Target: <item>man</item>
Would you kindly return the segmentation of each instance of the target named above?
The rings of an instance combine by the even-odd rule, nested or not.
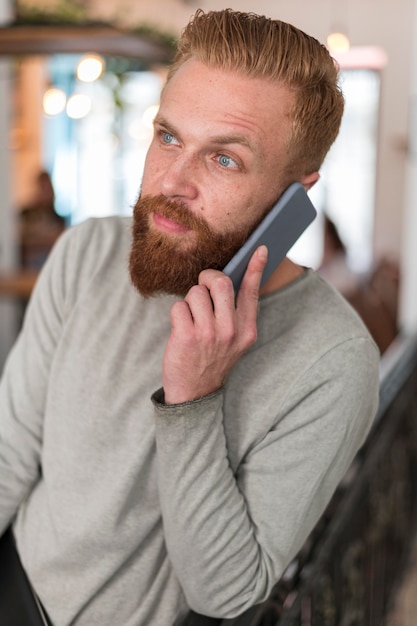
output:
[[[295,180],[309,189],[318,178],[321,162],[338,132],[343,106],[335,65],[322,45],[288,24],[228,10],[204,14],[200,10],[185,30],[163,93],[134,216],[132,246],[130,218],[89,220],[62,236],[39,279],[22,331],[5,370],[0,396],[0,531],[16,516],[13,528],[22,562],[54,625],[167,625],[179,623],[189,609],[212,616],[232,617],[265,599],[314,526],[365,437],[377,407],[378,353],[364,326],[338,294],[312,272],[285,259],[258,294],[267,252],[263,246],[253,254],[236,300],[230,279],[220,271],[285,188]]]

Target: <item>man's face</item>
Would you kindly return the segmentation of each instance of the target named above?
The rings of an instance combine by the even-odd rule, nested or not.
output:
[[[287,163],[286,147],[291,133],[290,111],[294,95],[285,87],[261,78],[249,78],[232,72],[211,68],[192,58],[180,68],[164,89],[159,110],[154,123],[154,136],[146,160],[140,197],[134,209],[133,243],[130,260],[130,270],[133,283],[145,297],[159,292],[172,293],[184,296],[193,284],[197,283],[199,272],[206,268],[222,269],[241,245],[284,189],[283,172]]]

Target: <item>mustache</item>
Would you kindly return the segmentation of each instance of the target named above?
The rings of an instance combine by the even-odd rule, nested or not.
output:
[[[196,231],[205,236],[210,235],[210,229],[205,219],[201,216],[194,213],[188,209],[184,203],[178,200],[170,200],[161,194],[154,196],[140,196],[136,202],[133,210],[134,216],[145,213],[149,216],[152,213],[156,213],[168,219],[170,219],[185,227]]]

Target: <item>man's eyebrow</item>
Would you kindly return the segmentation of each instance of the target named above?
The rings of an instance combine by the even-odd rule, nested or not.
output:
[[[210,143],[217,145],[222,145],[239,144],[249,148],[252,152],[256,152],[255,148],[246,136],[241,134],[234,134],[232,135],[216,135],[209,138]],[[179,132],[161,115],[157,114],[154,119],[153,124],[158,125],[166,129],[166,131],[177,137],[179,136]]]
[[[157,113],[153,121],[153,125],[159,125],[166,129],[166,131],[173,135],[177,138],[177,132],[167,120]]]
[[[234,144],[239,144],[248,147],[251,151],[255,152],[254,147],[245,135],[235,134],[237,135],[224,135],[214,136],[210,138],[210,141],[215,144],[223,145]]]

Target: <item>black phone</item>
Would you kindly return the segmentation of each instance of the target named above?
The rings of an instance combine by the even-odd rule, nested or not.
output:
[[[317,212],[303,186],[299,183],[292,183],[283,193],[273,207],[249,237],[245,243],[232,258],[222,271],[232,279],[236,293],[239,288],[251,256],[260,245],[266,245],[268,249],[268,260],[262,276],[261,287],[285,257],[287,253],[307,227],[315,219]]]

